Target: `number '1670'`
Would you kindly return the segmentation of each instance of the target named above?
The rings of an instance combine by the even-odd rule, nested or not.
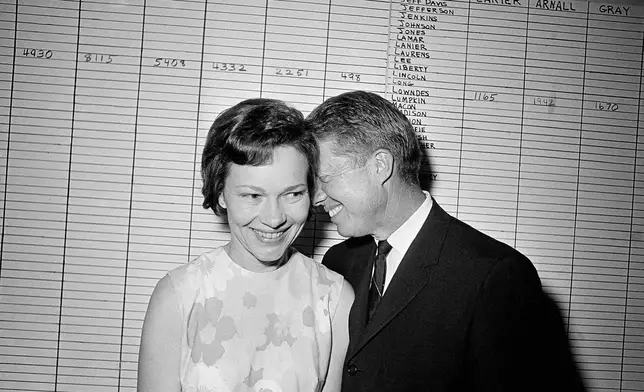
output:
[[[599,102],[595,102],[595,106],[594,104],[596,110],[605,111],[616,111],[619,109],[619,105],[615,103],[597,101]]]

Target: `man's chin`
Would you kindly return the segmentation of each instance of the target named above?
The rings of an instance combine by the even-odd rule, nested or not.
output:
[[[337,232],[342,236],[347,238],[352,237],[359,237],[363,235],[356,232],[357,231],[350,228],[349,228],[337,226]]]

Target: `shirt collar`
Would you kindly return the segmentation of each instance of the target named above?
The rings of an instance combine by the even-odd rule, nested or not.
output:
[[[424,191],[426,199],[416,211],[397,229],[391,234],[387,240],[394,250],[395,249],[401,256],[405,255],[411,244],[416,237],[428,217],[433,204],[433,202],[428,192]]]

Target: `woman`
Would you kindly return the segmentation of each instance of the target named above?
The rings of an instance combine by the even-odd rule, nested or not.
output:
[[[291,245],[302,229],[310,213],[318,154],[315,141],[308,131],[300,112],[279,101],[266,99],[245,100],[221,113],[210,128],[202,155],[203,207],[212,209],[219,216],[226,214],[231,233],[230,242],[172,270],[158,282],[150,300],[143,327],[139,358],[138,391],[169,391],[273,391],[339,391],[343,363],[348,341],[348,315],[353,299],[353,289],[339,275],[293,249]]]

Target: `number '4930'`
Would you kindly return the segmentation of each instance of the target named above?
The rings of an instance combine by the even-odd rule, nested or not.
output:
[[[53,51],[49,50],[42,49],[24,48],[23,51],[23,55],[27,57],[40,58],[50,59],[53,55]]]

